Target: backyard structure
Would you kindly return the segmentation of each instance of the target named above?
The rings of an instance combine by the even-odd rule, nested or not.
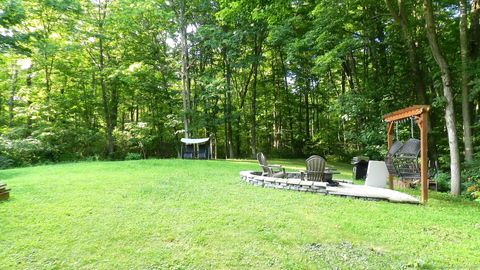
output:
[[[9,197],[9,191],[10,191],[6,186],[6,184],[0,182],[0,201],[5,200],[7,200]]]
[[[384,121],[387,123],[387,134],[388,148],[389,152],[386,159],[388,165],[390,163],[389,154],[394,154],[394,152],[399,151],[406,146],[415,146],[419,142],[420,150],[419,176],[421,185],[421,202],[424,203],[428,201],[428,163],[427,148],[428,144],[427,137],[427,126],[429,106],[423,105],[416,105],[414,106],[408,107],[383,116]],[[397,142],[393,143],[393,131],[395,123],[406,119],[411,119],[416,122],[420,130],[420,141],[415,141],[413,138],[402,145]],[[389,168],[389,185],[390,189],[393,189],[393,179],[395,168],[387,165]],[[410,168],[413,172],[417,168],[407,165],[406,169]]]
[[[212,143],[210,138],[200,138],[196,139],[188,138],[182,138],[181,140],[182,144],[181,149],[181,159],[212,159],[213,147]]]

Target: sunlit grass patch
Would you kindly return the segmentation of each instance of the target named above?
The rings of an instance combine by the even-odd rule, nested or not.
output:
[[[249,185],[239,179],[239,170],[259,170],[257,162],[170,160],[143,160],[122,162],[92,162],[44,166],[0,171],[0,178],[12,188],[11,200],[0,204],[0,269],[186,269],[293,269],[338,268],[344,269],[465,268],[475,269],[478,265],[478,245],[480,238],[478,214],[480,209],[477,204],[433,192],[427,206],[421,206],[368,201],[306,193],[269,189]],[[302,161],[272,160],[290,169],[298,168]]]

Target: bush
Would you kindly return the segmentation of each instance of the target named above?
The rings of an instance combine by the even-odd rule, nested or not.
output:
[[[0,156],[0,169],[7,169],[13,167],[14,163],[14,161],[6,157],[2,156]]]
[[[27,166],[35,164],[39,162],[44,156],[48,156],[50,151],[49,149],[45,149],[43,144],[38,140],[30,137],[23,139],[9,139],[4,137],[0,137],[0,154],[6,159],[11,160],[9,161],[4,160],[11,165],[16,166]]]
[[[142,155],[138,153],[127,153],[126,157],[125,155],[125,160],[138,160],[142,159]]]
[[[437,172],[434,178],[434,179],[437,183],[437,187],[438,191],[442,192],[446,192],[450,190],[450,176],[448,173],[442,172],[438,171],[440,172]]]
[[[464,168],[465,168],[462,172],[462,178],[464,181],[463,186],[465,195],[469,198],[480,202],[480,157],[477,155],[473,162],[468,163],[464,164]]]

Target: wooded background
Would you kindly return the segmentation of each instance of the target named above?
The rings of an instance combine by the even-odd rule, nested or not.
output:
[[[221,1],[151,0],[3,0],[0,10],[0,131],[0,160],[3,167],[72,160],[177,157],[181,137],[212,137],[217,141],[218,158],[251,158],[258,150],[277,157],[303,157],[311,153],[346,160],[358,154],[382,159],[386,151],[386,131],[381,115],[415,104],[431,105],[429,136],[430,159],[437,159],[445,170],[453,162],[473,159],[478,148],[480,121],[479,1],[431,1],[319,0],[315,1],[259,0]],[[410,138],[410,122],[398,125],[399,139]]]

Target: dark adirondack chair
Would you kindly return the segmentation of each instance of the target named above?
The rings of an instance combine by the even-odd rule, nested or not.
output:
[[[306,175],[306,180],[311,181],[324,181],[325,161],[323,157],[315,155],[313,155],[306,160],[306,168],[307,166]]]
[[[257,159],[261,168],[262,168],[262,175],[264,176],[282,178],[286,175],[285,170],[282,166],[278,165],[268,165],[265,155],[261,152],[260,151],[257,155]]]

